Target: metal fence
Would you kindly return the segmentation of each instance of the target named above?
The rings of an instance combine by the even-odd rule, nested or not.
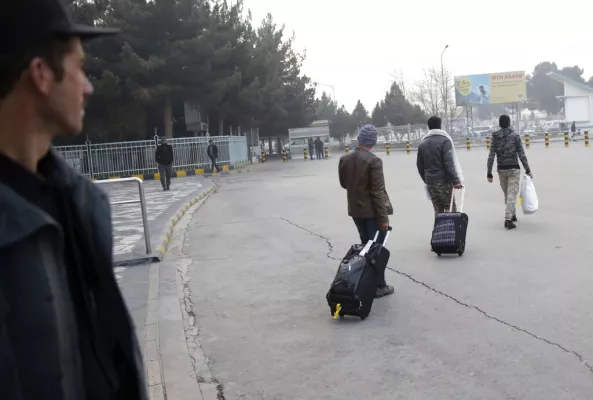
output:
[[[100,179],[112,176],[130,176],[142,174],[157,173],[158,169],[155,159],[155,153],[158,142],[156,137],[154,140],[93,144],[88,140],[85,145],[65,146],[54,147],[56,151],[75,169],[82,174],[90,178]],[[174,157],[173,170],[206,169],[210,168],[211,163],[207,153],[208,142],[211,138],[217,146],[219,151],[218,164],[233,166],[239,163],[248,161],[247,141],[245,136],[214,136],[208,137],[167,138],[168,142],[173,148]]]

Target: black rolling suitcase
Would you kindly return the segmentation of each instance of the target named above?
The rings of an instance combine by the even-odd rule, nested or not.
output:
[[[342,319],[345,315],[357,316],[364,320],[370,313],[379,281],[383,277],[390,255],[389,249],[384,248],[392,228],[390,227],[382,244],[376,242],[379,233],[365,245],[359,244],[352,246],[341,262],[335,277],[326,296],[331,314],[336,319],[339,315]]]
[[[461,188],[461,202],[457,212],[452,212],[453,206],[453,201],[455,197],[455,189],[453,190],[449,212],[441,213],[436,216],[431,241],[431,248],[439,257],[442,254],[457,254],[461,257],[465,251],[466,241],[466,236],[469,220],[468,215],[462,212],[465,192],[465,187]]]

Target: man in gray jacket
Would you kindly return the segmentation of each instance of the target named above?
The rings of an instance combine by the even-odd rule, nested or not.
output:
[[[6,2],[0,18],[0,399],[39,400],[87,400],[146,399],[144,372],[134,328],[113,273],[111,220],[108,198],[94,184],[76,172],[51,149],[52,140],[59,135],[76,135],[82,131],[85,99],[92,94],[93,89],[83,70],[84,51],[81,40],[117,32],[113,30],[81,26],[72,22],[58,0],[20,0]]]
[[[492,139],[492,143],[487,163],[487,179],[491,184],[493,180],[492,170],[495,157],[497,158],[497,169],[501,187],[504,194],[505,202],[505,221],[504,225],[506,229],[512,229],[517,227],[515,223],[517,220],[515,206],[516,201],[520,188],[520,172],[519,159],[523,165],[526,174],[533,178],[524,149],[521,142],[520,136],[510,128],[510,117],[507,115],[500,115],[499,122],[500,130],[493,134]]]
[[[453,188],[461,188],[461,169],[457,160],[454,148],[450,137],[446,132],[441,130],[441,117],[434,116],[429,118],[427,124],[430,132],[424,137],[418,148],[417,157],[417,167],[419,174],[426,186],[432,202],[435,214],[437,214],[449,211]],[[455,203],[453,203],[453,211],[455,211]]]

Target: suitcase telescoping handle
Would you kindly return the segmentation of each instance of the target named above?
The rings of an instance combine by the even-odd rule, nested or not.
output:
[[[460,206],[457,211],[457,212],[462,213],[464,202],[465,190],[465,186],[462,186],[460,190],[461,190],[461,201]],[[453,187],[452,193],[451,197],[450,208],[449,212],[453,213],[453,205],[455,197],[455,190],[457,190]]]
[[[392,230],[392,228],[393,227],[389,226],[382,244],[383,247],[385,247],[389,236]],[[380,232],[381,231],[377,231],[373,240],[373,242],[377,242]]]
[[[369,241],[364,247],[362,251],[358,255],[363,256],[370,250],[372,243],[376,243],[378,239],[380,233],[379,229],[375,235],[374,239]],[[387,240],[392,230],[392,227],[390,226],[387,231],[384,239],[382,245],[384,247],[386,246]]]

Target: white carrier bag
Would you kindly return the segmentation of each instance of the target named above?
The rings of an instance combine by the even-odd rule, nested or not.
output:
[[[524,214],[534,214],[538,209],[538,199],[534,184],[532,179],[527,175],[525,175],[521,187],[520,193],[519,204],[521,204],[522,208]]]

